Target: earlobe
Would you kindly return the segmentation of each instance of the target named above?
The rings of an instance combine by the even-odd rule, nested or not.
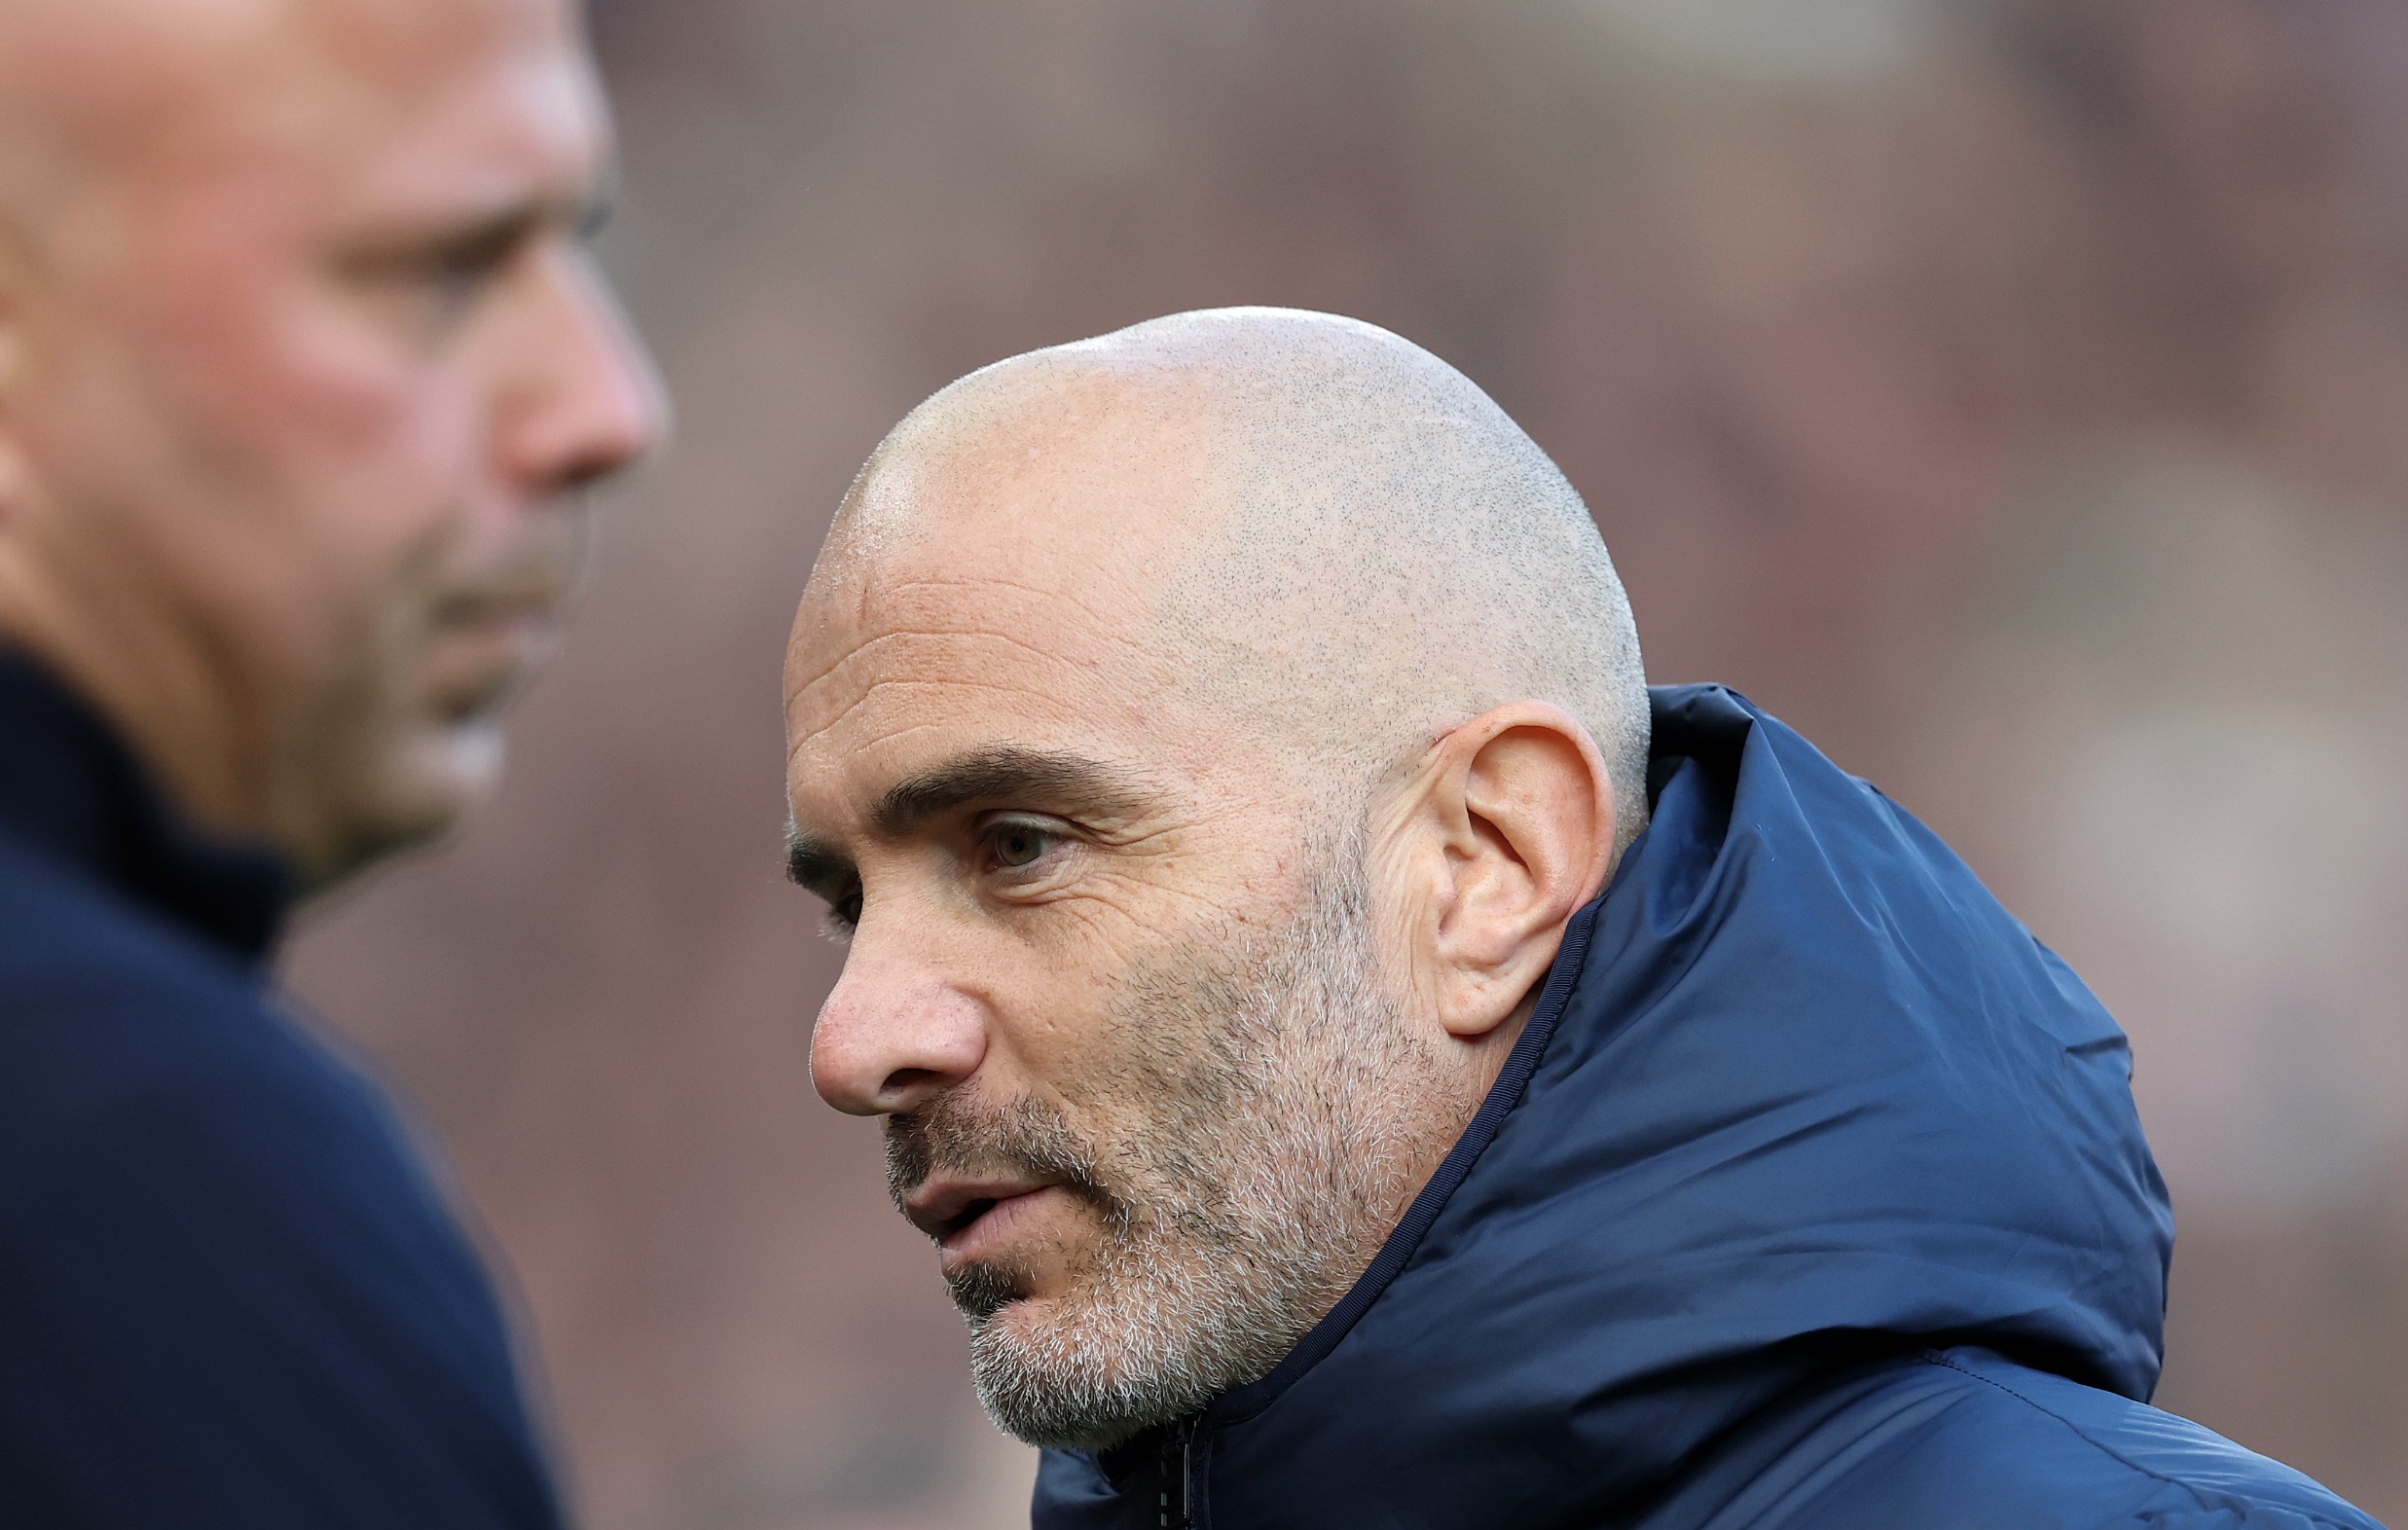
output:
[[[1522,701],[1493,710],[1455,730],[1440,747],[1442,767],[1433,782],[1432,806],[1446,826],[1446,885],[1433,933],[1441,1021],[1449,1033],[1466,1039],[1485,1036],[1509,1020],[1551,966],[1569,917],[1598,892],[1615,838],[1615,801],[1601,753],[1583,725],[1550,705]]]

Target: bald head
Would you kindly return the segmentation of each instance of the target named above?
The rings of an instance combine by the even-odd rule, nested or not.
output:
[[[1579,496],[1546,455],[1474,382],[1427,351],[1368,323],[1290,310],[1228,310],[1181,314],[1006,361],[969,376],[930,399],[894,430],[865,466],[832,528],[814,585],[858,587],[886,571],[989,558],[996,541],[1016,543],[1013,560],[1103,565],[1111,571],[1079,598],[1108,602],[1128,647],[1179,697],[1222,710],[1277,748],[1300,776],[1345,789],[1402,769],[1445,729],[1503,702],[1525,697],[1557,706],[1591,733],[1613,776],[1623,846],[1644,825],[1648,709],[1635,627],[1607,551]]]
[[[972,1326],[973,1373],[995,1418],[1032,1442],[1105,1447],[1265,1373],[1357,1279],[1497,1081],[1576,918],[1644,821],[1648,708],[1628,609],[1594,526],[1546,455],[1461,374],[1387,332],[1327,315],[1259,310],[1186,314],[1002,363],[936,394],[880,445],[838,516],[799,611],[787,674],[794,876],[826,898],[850,945],[814,1033],[814,1083],[840,1110],[889,1117],[891,1183],[906,1213],[944,1246],[946,1275]]]

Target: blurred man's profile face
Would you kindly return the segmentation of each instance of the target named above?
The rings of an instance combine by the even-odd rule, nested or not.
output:
[[[654,385],[578,243],[607,161],[607,123],[572,11],[563,0],[194,0],[191,14],[109,46],[60,45],[61,104],[25,178],[10,429],[18,490],[11,597],[69,670],[139,669],[127,687],[168,685],[224,727],[218,758],[177,759],[175,739],[143,740],[199,808],[282,841],[318,883],[443,827],[491,786],[499,759],[498,708],[546,653],[576,559],[572,492],[642,452],[658,427]]]
[[[1414,1187],[1408,1148],[1427,1134],[1429,1058],[1402,1022],[1373,939],[1361,793],[1341,784],[1321,801],[1273,765],[1246,719],[1198,704],[1176,683],[1183,658],[1145,617],[1162,556],[1143,538],[1055,537],[1045,528],[1053,484],[1003,475],[992,483],[930,488],[953,512],[943,535],[823,565],[805,600],[788,664],[789,764],[799,880],[826,897],[849,940],[846,967],[815,1033],[814,1080],[840,1110],[887,1116],[891,1186],[905,1214],[939,1245],[942,1272],[972,1326],[974,1376],[997,1420],[1033,1442],[1095,1447],[1178,1416],[1271,1366],[1356,1278]],[[1080,486],[1141,522],[1178,484],[1135,455],[1135,467]]]

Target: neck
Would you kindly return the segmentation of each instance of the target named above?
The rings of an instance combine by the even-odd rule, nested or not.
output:
[[[208,832],[228,839],[263,842],[275,839],[263,728],[245,725],[245,709],[207,645],[180,639],[153,615],[157,604],[138,599],[69,600],[27,573],[17,560],[0,560],[0,634],[78,694],[118,733],[185,817]],[[79,619],[77,612],[102,609],[113,612],[107,621]]]

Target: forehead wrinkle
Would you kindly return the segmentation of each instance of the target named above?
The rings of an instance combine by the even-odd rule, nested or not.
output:
[[[951,575],[933,572],[904,574],[881,580],[874,565],[862,569],[857,563],[845,576],[851,588],[854,623],[863,626],[873,625],[883,604],[922,605],[909,598],[924,593],[930,596],[924,608],[941,614],[961,610],[961,601],[937,598],[961,590],[1006,592],[1026,597],[1033,606],[1047,613],[1069,605],[1104,631],[1134,626],[1129,616],[1105,609],[1074,590],[1054,588],[997,575]],[[798,633],[818,605],[838,601],[845,591],[808,589],[797,622]],[[957,559],[983,549],[956,550]],[[890,631],[908,632],[914,628],[898,626]]]
[[[817,735],[796,739],[785,750],[785,770],[792,787],[791,797],[802,795],[802,789],[820,776],[838,776],[843,761],[833,761],[826,771],[809,771],[802,758]],[[928,733],[944,728],[944,723],[906,723],[892,733],[884,733],[853,749],[845,749],[845,759],[858,759],[866,751],[882,745],[894,745],[918,733]]]
[[[816,735],[834,729],[871,701],[878,691],[901,686],[928,688],[963,687],[1015,694],[1043,696],[1052,694],[1036,678],[1018,682],[1005,678],[982,679],[961,674],[880,674],[871,678],[827,716],[807,718],[801,714],[814,710],[823,698],[814,694],[838,685],[852,677],[841,672],[851,667],[849,661],[793,692],[786,701],[789,717],[798,725],[808,720],[810,733]],[[1037,655],[1057,668],[1076,668],[1072,662],[1040,653]]]
[[[847,667],[872,659],[882,649],[901,641],[914,640],[931,641],[997,642],[1020,649],[1035,658],[1056,666],[1075,666],[1078,662],[1011,635],[982,627],[969,626],[955,630],[912,629],[892,630],[875,634],[836,656],[813,675],[788,685],[789,704],[801,701],[812,690],[838,677]]]
[[[1018,697],[1043,694],[1033,687],[956,677],[887,677],[876,681],[815,730],[813,736],[820,736],[841,725],[845,719],[866,705],[880,692],[896,689],[946,690],[951,689],[988,691]]]
[[[1112,625],[1120,620],[1070,591],[1050,588],[997,576],[948,576],[926,574],[894,581],[894,588],[898,592],[924,589],[944,590],[967,588],[993,588],[1023,594],[1047,605],[1068,604],[1075,606],[1101,625]]]
[[[943,733],[960,725],[947,719],[903,722],[888,731],[881,732],[842,751],[844,759],[857,759],[874,749],[890,747],[920,734],[933,732]],[[824,729],[791,739],[787,751],[789,780],[799,786],[806,775],[801,765],[801,758],[814,743],[824,737]]]

